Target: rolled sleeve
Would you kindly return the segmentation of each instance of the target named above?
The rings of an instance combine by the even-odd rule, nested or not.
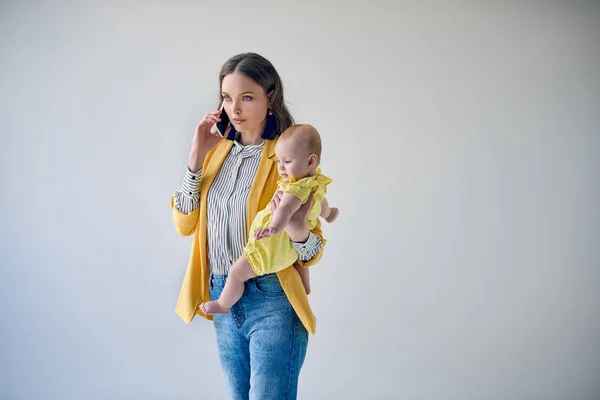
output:
[[[174,192],[174,204],[177,209],[184,214],[188,215],[199,207],[200,199],[200,186],[201,170],[195,173],[191,172],[188,167],[180,190]]]
[[[300,260],[304,262],[308,261],[314,257],[321,249],[323,244],[321,240],[318,236],[311,232],[309,234],[307,241],[303,243],[292,242],[292,244],[298,253]]]

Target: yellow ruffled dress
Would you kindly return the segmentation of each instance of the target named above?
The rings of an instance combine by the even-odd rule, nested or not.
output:
[[[278,272],[291,266],[298,258],[298,253],[292,245],[288,234],[284,230],[271,237],[258,240],[254,239],[254,232],[259,229],[268,227],[272,219],[271,207],[270,204],[257,214],[251,226],[250,233],[250,238],[244,250],[244,254],[256,275],[260,276],[265,274]],[[278,190],[292,194],[301,200],[302,204],[306,203],[311,192],[315,194],[307,219],[307,225],[309,230],[314,228],[321,213],[321,203],[326,195],[326,188],[333,180],[321,174],[322,170],[318,169],[316,175],[296,180],[292,177],[288,183],[281,179],[278,183]]]

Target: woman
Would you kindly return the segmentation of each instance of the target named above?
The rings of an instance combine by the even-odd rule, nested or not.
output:
[[[199,306],[202,302],[219,298],[230,267],[241,255],[249,234],[249,221],[270,202],[273,208],[278,206],[278,197],[274,196],[278,180],[277,165],[274,150],[278,135],[294,123],[285,104],[281,79],[272,64],[258,54],[246,53],[232,57],[224,64],[220,73],[221,100],[217,111],[207,113],[197,127],[182,188],[171,197],[175,227],[182,236],[194,235],[190,259],[175,311],[188,323],[197,314],[214,321],[220,360],[233,399],[296,399],[298,378],[306,352],[309,332],[315,333],[316,319],[309,306],[307,296],[298,273],[292,266],[278,273],[255,278],[246,282],[243,296],[227,315],[204,315]],[[321,257],[325,242],[319,224],[310,232],[305,223],[311,201],[308,201],[292,218],[286,230],[299,254],[299,264],[304,267],[314,265]],[[210,131],[211,126],[220,120],[223,111],[232,122],[224,139]]]

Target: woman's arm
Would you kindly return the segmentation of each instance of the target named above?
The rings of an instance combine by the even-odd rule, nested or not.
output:
[[[188,163],[188,170],[184,179],[181,191],[176,191],[171,197],[171,205],[175,227],[178,233],[182,236],[188,236],[194,233],[198,221],[200,197],[199,189],[202,166],[211,151],[221,139],[219,136],[211,133],[209,128],[215,123],[220,121],[221,110],[214,112],[208,112],[197,126],[195,132],[192,142]]]
[[[202,170],[202,164],[208,155],[199,155],[194,147],[190,153],[187,171],[182,184],[180,191],[175,191],[171,198],[172,215],[176,231],[182,236],[190,236],[195,232],[199,217],[200,193],[200,182]],[[201,164],[199,168],[197,164]]]
[[[172,215],[176,231],[182,236],[187,236],[192,235],[195,231],[199,216],[200,194],[200,183],[201,169],[196,173],[192,173],[188,168],[180,191],[175,191],[171,198]]]
[[[298,252],[299,260],[303,262],[307,262],[312,260],[320,251],[323,247],[323,243],[321,238],[311,231],[310,230],[306,242],[291,242],[293,246],[296,250]]]
[[[174,205],[182,214],[188,215],[199,207],[200,199],[200,188],[201,169],[194,173],[188,168],[184,178],[180,190],[174,192]]]
[[[313,199],[313,194],[311,194],[308,200],[292,216],[285,230],[289,235],[293,245],[298,252],[299,258],[298,263],[303,267],[307,267],[316,264],[322,256],[326,240],[323,238],[319,220],[312,231],[307,228],[306,221]],[[278,191],[271,202],[271,208],[275,211],[281,200],[282,192]]]

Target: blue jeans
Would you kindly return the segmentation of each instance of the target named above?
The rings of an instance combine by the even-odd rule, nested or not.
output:
[[[296,399],[299,373],[305,358],[308,342],[308,333],[290,304],[275,273],[249,279],[245,284],[244,294],[227,315],[215,315],[214,322],[221,365],[227,380],[231,398],[235,400],[249,399],[264,400],[277,400]],[[227,275],[210,275],[210,299],[218,299],[223,289]]]

